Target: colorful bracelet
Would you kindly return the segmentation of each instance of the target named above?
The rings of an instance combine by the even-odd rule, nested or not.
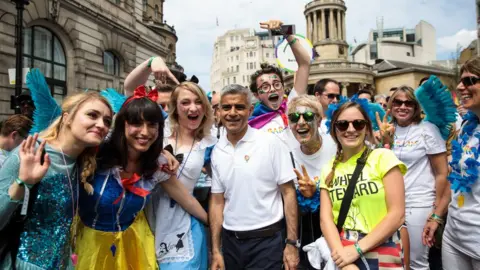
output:
[[[150,68],[151,68],[152,61],[157,57],[151,57],[148,62],[147,67]]]
[[[17,177],[15,180],[16,183],[20,186],[24,186],[29,189],[33,188],[34,185],[30,184],[28,184],[23,181],[19,178]]]
[[[432,214],[429,219],[429,221],[434,221],[441,225],[443,225],[445,222],[443,218],[433,213]]]
[[[354,245],[354,246],[358,253],[360,257],[364,257],[364,255],[360,247],[358,242],[357,241]]]
[[[295,38],[290,42],[288,44],[289,46],[293,46],[291,45],[295,44],[295,42],[299,39]]]

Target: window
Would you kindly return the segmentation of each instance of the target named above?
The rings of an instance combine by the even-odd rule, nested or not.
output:
[[[253,67],[253,63],[250,63],[250,69],[251,69],[255,68]]]
[[[249,67],[249,63],[246,63],[246,67],[247,66],[246,68],[248,71]]]
[[[158,20],[159,14],[159,9],[158,5],[155,5],[154,12],[154,19],[157,20]]]
[[[406,53],[407,56],[411,56],[411,53],[409,52]]]
[[[266,58],[269,58],[270,56],[270,54],[268,53],[266,53]]]
[[[233,77],[233,82],[235,85],[236,81],[236,77]]]
[[[119,58],[115,56],[112,52],[108,51],[105,51],[103,56],[104,72],[112,75],[119,76],[120,74],[120,63]]]
[[[374,43],[370,45],[370,59],[373,60],[374,60],[378,58],[377,49],[377,43]]]
[[[243,83],[245,83],[245,75],[243,75],[242,78]]]
[[[253,56],[256,57],[256,53],[255,51]]]
[[[147,0],[143,0],[142,3],[144,12],[145,11],[147,10]]]
[[[256,66],[256,61],[254,64],[254,69],[258,68]]]
[[[251,51],[249,56],[252,57],[253,57],[253,51],[252,53]]]
[[[227,84],[230,85],[230,78],[227,78]]]
[[[236,58],[237,62],[239,59],[239,55],[237,55]]]
[[[232,35],[230,38],[231,43],[232,42],[234,41],[234,37]]]
[[[237,65],[236,68],[236,72],[239,72],[239,65]]]
[[[37,68],[42,72],[50,89],[52,95],[58,103],[62,102],[63,98],[66,94],[66,58],[63,47],[59,39],[48,29],[38,26],[24,29],[24,45],[23,49],[24,57],[24,67]]]

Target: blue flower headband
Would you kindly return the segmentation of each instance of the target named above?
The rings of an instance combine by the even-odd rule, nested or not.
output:
[[[381,119],[383,119],[385,112],[382,107],[378,104],[369,102],[368,99],[358,98],[358,95],[355,95],[350,99],[344,96],[341,96],[339,102],[335,104],[330,104],[326,113],[327,119],[326,124],[327,128],[327,132],[330,133],[331,120],[335,111],[347,102],[353,102],[359,104],[365,111],[371,120],[373,126],[373,130],[378,131],[379,129],[378,125],[376,121],[376,113],[378,112]]]

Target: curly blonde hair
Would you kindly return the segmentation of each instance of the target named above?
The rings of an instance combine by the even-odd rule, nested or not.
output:
[[[63,132],[63,128],[68,127],[63,123],[67,123],[69,120],[73,119],[80,108],[85,102],[93,100],[98,100],[104,103],[109,109],[113,116],[113,111],[108,101],[97,92],[91,91],[80,93],[67,97],[63,102],[61,107],[62,111],[61,115],[46,129],[39,134],[39,137],[47,141],[51,141],[56,140],[61,132]],[[93,187],[88,181],[89,177],[92,176],[96,168],[96,157],[97,147],[88,147],[76,158],[82,168],[81,177],[81,182],[88,194],[93,194]],[[69,114],[65,117],[64,117],[65,113]]]
[[[187,81],[180,84],[176,87],[171,96],[169,107],[169,114],[170,126],[173,134],[175,133],[179,125],[179,120],[177,104],[179,95],[180,92],[185,90],[197,95],[201,102],[205,114],[199,126],[195,132],[195,138],[200,140],[204,138],[205,136],[210,135],[210,130],[214,121],[213,118],[213,111],[206,95],[202,88],[198,85],[192,82]]]

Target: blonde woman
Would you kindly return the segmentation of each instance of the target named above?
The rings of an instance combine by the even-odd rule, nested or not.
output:
[[[96,92],[86,92],[66,98],[63,103],[61,116],[40,134],[39,138],[42,142],[38,148],[37,135],[30,137],[9,155],[0,171],[0,230],[6,230],[9,223],[15,226],[15,221],[21,218],[18,212],[23,204],[28,205],[26,218],[20,233],[20,239],[12,239],[9,244],[19,240],[18,247],[11,246],[10,250],[16,254],[6,254],[5,258],[0,258],[0,269],[64,269],[72,265],[71,258],[71,234],[70,229],[73,217],[77,211],[79,190],[83,187],[90,189],[87,179],[93,174],[96,150],[107,134],[112,121],[112,110],[107,101]],[[28,192],[29,200],[25,198]],[[46,154],[41,154],[44,149]]]
[[[422,120],[421,115],[421,108],[414,94],[414,90],[406,86],[401,86],[393,93],[389,100],[389,104],[394,132],[392,149],[396,156],[407,166],[408,170],[404,177],[405,183],[405,202],[406,212],[405,217],[410,239],[410,266],[412,270],[429,269],[428,255],[429,249],[433,244],[432,237],[438,226],[437,221],[431,219],[432,216],[445,217],[450,195],[447,179],[448,169],[446,143],[442,137],[439,129],[433,124]]]
[[[190,82],[184,82],[177,86],[171,96],[169,121],[172,134],[165,140],[164,145],[170,144],[174,150],[174,156],[182,156],[177,175],[177,179],[192,193],[204,165],[204,157],[206,149],[216,143],[216,138],[210,135],[210,131],[213,121],[213,113],[205,93],[197,84]],[[155,234],[155,243],[158,263],[161,269],[204,269],[208,268],[206,238],[203,225],[196,219],[189,214],[163,190],[159,190],[153,193],[152,200],[147,209],[147,214],[152,230]]]
[[[334,112],[331,122],[331,134],[337,145],[337,154],[322,171],[320,178],[321,199],[320,208],[320,225],[327,244],[331,251],[331,256],[336,265],[343,270],[360,269],[378,269],[387,262],[392,269],[403,269],[401,244],[398,230],[403,223],[405,210],[404,206],[403,175],[406,170],[405,165],[399,161],[391,151],[387,149],[370,150],[365,142],[373,140],[372,124],[366,112],[359,104],[352,102],[346,102]],[[364,161],[365,165],[360,173],[354,188],[353,198],[348,208],[343,225],[339,224],[340,209],[353,174],[356,169],[359,159]]]

